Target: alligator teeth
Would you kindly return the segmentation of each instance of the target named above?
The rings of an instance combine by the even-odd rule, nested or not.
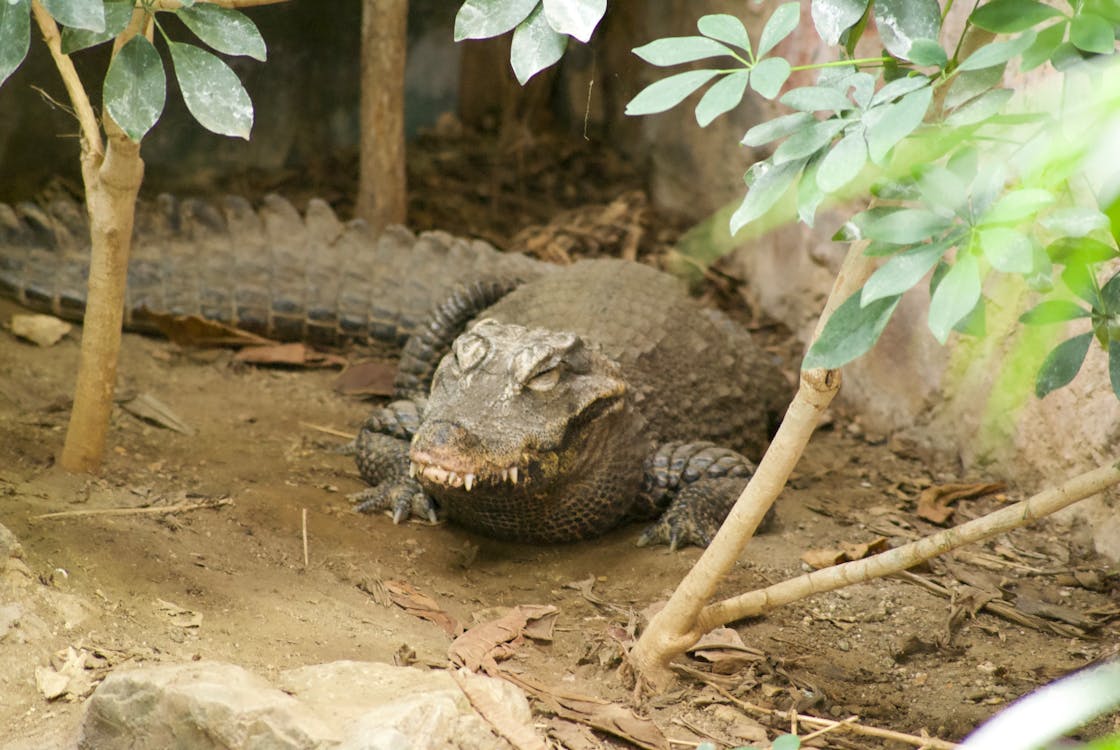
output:
[[[509,469],[509,476],[512,483],[516,485],[518,481],[518,468],[515,466],[511,466]]]
[[[464,476],[464,485],[465,489],[469,492],[472,488],[476,479],[474,474],[469,473]]]
[[[501,478],[503,482],[508,481],[508,469],[502,469],[500,473]]]
[[[408,473],[410,478],[415,478],[418,472],[418,467],[416,463],[410,460],[409,465]]]
[[[448,472],[448,484],[457,487],[462,485],[463,483],[462,477],[452,470],[451,472]]]

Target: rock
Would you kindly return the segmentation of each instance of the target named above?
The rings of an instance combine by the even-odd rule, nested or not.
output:
[[[23,554],[22,547],[18,540],[12,532],[0,523],[0,568],[3,568],[11,558],[22,558]]]
[[[338,736],[303,704],[270,684],[266,680],[235,665],[211,662],[151,666],[112,672],[97,688],[87,704],[77,745],[80,750],[135,750],[180,747],[200,750],[242,748],[296,749],[337,746]]]
[[[213,662],[161,665],[114,672],[98,687],[88,703],[77,746],[81,750],[102,750],[189,747],[193,750],[256,748],[276,749],[317,748],[337,750],[411,750],[432,749],[505,750],[511,746],[490,730],[448,673],[374,663],[343,661],[288,670],[280,675],[276,686],[238,666]],[[471,691],[482,691],[523,725],[532,725],[527,698],[518,688],[501,680],[471,675]]]
[[[32,342],[42,347],[51,346],[72,330],[72,325],[53,316],[44,314],[18,314],[11,317],[11,329],[13,334]]]

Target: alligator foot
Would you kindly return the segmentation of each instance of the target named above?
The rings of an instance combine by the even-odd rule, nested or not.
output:
[[[637,542],[638,546],[646,546],[652,544],[667,544],[671,551],[690,545],[705,547],[709,544],[744,487],[748,480],[740,477],[702,479],[687,485],[678,492],[669,507],[656,522],[646,529]]]
[[[398,523],[410,517],[419,517],[434,522],[438,521],[438,507],[409,473],[408,443],[391,435],[373,431],[368,420],[354,443],[357,465],[362,478],[372,486],[349,497],[357,503],[356,510],[366,513],[371,513],[381,510],[391,510],[394,523]]]

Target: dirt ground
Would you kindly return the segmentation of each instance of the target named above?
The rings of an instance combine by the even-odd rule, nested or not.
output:
[[[642,527],[630,526],[588,543],[546,547],[495,542],[448,525],[392,524],[388,517],[355,515],[346,496],[362,487],[351,459],[336,450],[345,441],[316,427],[355,432],[370,404],[333,388],[337,371],[255,367],[235,362],[230,351],[184,349],[166,341],[128,334],[122,347],[118,397],[155,396],[187,425],[189,434],[156,426],[117,406],[103,475],[95,479],[66,476],[52,466],[64,434],[78,352],[77,329],[53,347],[39,348],[0,330],[0,522],[18,537],[28,573],[0,578],[0,746],[45,749],[62,745],[80,710],[81,686],[48,701],[40,686],[75,653],[86,689],[115,665],[199,659],[229,660],[268,676],[287,668],[340,659],[445,665],[450,636],[436,624],[405,612],[384,594],[396,581],[413,585],[466,627],[520,604],[553,604],[560,610],[553,641],[522,644],[512,666],[549,685],[629,704],[630,694],[616,675],[622,638],[644,623],[647,607],[666,598],[700,553],[634,546]],[[639,708],[683,747],[709,739],[729,748],[791,730],[791,718],[766,717],[744,703],[836,719],[858,715],[862,725],[956,740],[1012,699],[1065,673],[1117,652],[1120,630],[1120,577],[1116,568],[1090,554],[1079,529],[1045,522],[942,559],[911,577],[875,581],[807,599],[735,626],[745,646],[682,661],[718,688],[694,676]],[[949,483],[986,481],[951,464],[919,460],[882,436],[865,434],[856,416],[836,414],[817,436],[778,503],[777,529],[753,541],[719,591],[722,597],[802,574],[806,552],[881,539],[893,547],[938,529],[914,513],[921,490]],[[1005,492],[958,502],[951,524],[980,515],[1040,488],[1012,487]],[[834,731],[813,745],[842,748],[903,747],[896,741]],[[420,221],[503,240],[517,228],[455,226],[427,213],[421,190]],[[431,195],[450,194],[431,174],[447,174],[455,153],[428,149]],[[219,507],[160,513],[146,509],[225,500]],[[575,198],[579,191],[547,184],[530,188]],[[0,326],[21,308],[0,300]],[[492,197],[480,196],[493,215],[508,215]],[[1118,728],[1107,718],[1089,728],[1090,733]],[[981,607],[1000,601],[1011,614],[994,614]]]

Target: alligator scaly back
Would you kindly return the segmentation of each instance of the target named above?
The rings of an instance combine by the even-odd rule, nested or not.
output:
[[[256,210],[243,198],[227,197],[218,202],[160,196],[155,202],[138,205],[126,296],[125,326],[132,330],[156,332],[154,315],[196,315],[278,340],[302,340],[321,345],[341,345],[350,341],[379,342],[399,346],[423,324],[433,305],[449,296],[457,287],[482,279],[535,277],[544,265],[522,255],[501,253],[483,241],[459,239],[441,231],[416,235],[401,227],[391,227],[376,237],[362,221],[342,223],[325,201],[311,200],[303,217],[286,199],[272,195]],[[70,200],[58,200],[44,207],[29,203],[0,206],[0,293],[28,307],[79,321],[85,305],[89,236],[85,207]]]

